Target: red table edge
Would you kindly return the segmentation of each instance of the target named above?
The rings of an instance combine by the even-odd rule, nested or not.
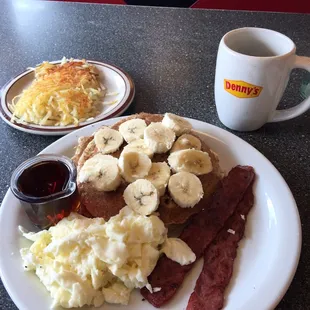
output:
[[[236,10],[259,11],[279,12],[300,13],[310,13],[310,1],[299,0],[292,2],[286,2],[282,0],[272,0],[274,1],[266,0],[257,1],[241,0],[233,0],[235,1],[227,0],[220,0],[222,1],[214,0],[197,0],[190,8],[197,9],[213,9]]]

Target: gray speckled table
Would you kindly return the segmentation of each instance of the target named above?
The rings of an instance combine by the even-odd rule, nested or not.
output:
[[[217,46],[222,35],[231,29],[244,26],[256,26],[269,28],[285,33],[296,42],[298,54],[310,56],[310,15],[261,13],[157,8],[76,4],[72,3],[13,1],[1,1],[0,18],[0,87],[21,71],[42,61],[59,59],[63,56],[100,60],[120,66],[132,76],[136,84],[136,98],[128,113],[143,111],[161,113],[169,111],[208,122],[223,128],[217,117],[213,97],[213,84]],[[242,138],[250,143],[266,156],[279,170],[289,185],[297,201],[303,227],[303,245],[300,263],[295,277],[291,286],[277,309],[308,309],[310,304],[310,246],[309,242],[310,236],[310,112],[294,120],[276,124],[270,124],[253,133],[236,133]],[[11,173],[16,166],[24,160],[36,154],[58,138],[29,135],[11,128],[0,120],[0,201],[7,191]],[[282,107],[294,104],[299,100],[299,89],[303,75],[293,72],[291,82],[281,103]],[[1,284],[0,289],[0,309],[17,309]]]

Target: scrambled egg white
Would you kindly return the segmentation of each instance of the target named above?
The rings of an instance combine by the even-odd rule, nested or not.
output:
[[[61,306],[67,308],[89,305],[100,306],[105,302],[128,305],[131,289],[147,286],[151,291],[147,278],[154,268],[161,253],[160,247],[164,244],[163,252],[168,254],[170,258],[182,264],[192,263],[195,259],[195,255],[184,242],[179,242],[176,247],[176,240],[169,241],[167,237],[167,230],[161,220],[156,216],[152,215],[148,217],[136,213],[129,208],[125,207],[107,222],[100,218],[89,219],[76,213],[71,213],[69,217],[63,219],[55,226],[37,233],[26,233],[21,229],[24,237],[34,242],[31,247],[20,249],[25,269],[29,271],[33,270],[50,293],[54,301],[52,307]]]
[[[196,256],[192,251],[190,247],[182,240],[178,238],[168,238],[164,243],[161,250],[162,253],[165,253],[166,256],[172,260],[177,262],[182,265],[186,265],[192,263],[196,260]]]

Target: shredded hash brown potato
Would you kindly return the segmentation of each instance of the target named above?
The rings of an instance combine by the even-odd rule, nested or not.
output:
[[[44,62],[35,68],[35,79],[32,84],[19,95],[15,97],[9,107],[13,115],[11,121],[31,123],[41,125],[57,126],[76,125],[98,114],[98,102],[105,94],[105,88],[99,82],[95,67],[84,60],[76,60],[63,58],[61,64],[52,64],[48,62]]]

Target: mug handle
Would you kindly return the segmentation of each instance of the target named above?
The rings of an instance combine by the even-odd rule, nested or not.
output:
[[[310,97],[308,97],[296,106],[288,109],[282,110],[276,110],[274,116],[269,122],[278,122],[291,119],[296,117],[302,114],[307,111],[310,107]],[[310,57],[298,56],[296,55],[295,61],[293,65],[293,68],[299,68],[304,69],[310,72]]]

